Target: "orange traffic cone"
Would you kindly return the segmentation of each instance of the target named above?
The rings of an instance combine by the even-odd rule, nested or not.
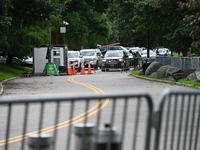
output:
[[[85,74],[84,62],[82,60],[81,65],[81,74]]]
[[[72,64],[72,68],[71,66],[72,72],[72,74],[76,74],[75,66],[73,62]]]
[[[90,62],[88,62],[88,74],[92,74]]]
[[[72,74],[71,69],[71,64],[72,63],[68,62],[68,68],[67,72],[68,70],[67,74],[70,75]]]

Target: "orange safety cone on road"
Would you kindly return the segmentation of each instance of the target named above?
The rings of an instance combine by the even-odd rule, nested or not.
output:
[[[67,74],[70,75],[72,74],[71,69],[71,64],[72,63],[68,62],[68,67]]]
[[[85,74],[84,62],[82,60],[81,65],[81,73],[79,74]]]
[[[75,66],[73,62],[72,64],[72,68],[71,66],[72,72],[72,74],[76,74]]]
[[[92,74],[90,62],[88,62],[88,74]]]

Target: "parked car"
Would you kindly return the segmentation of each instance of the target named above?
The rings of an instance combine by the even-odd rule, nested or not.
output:
[[[142,48],[138,47],[132,47],[134,48],[130,48],[129,51],[132,51],[134,53],[139,53],[140,56],[143,50]]]
[[[110,50],[106,52],[102,61],[101,70],[102,72],[111,70],[111,69],[128,70],[130,69],[129,57],[126,51],[120,50]]]
[[[156,55],[159,56],[170,56],[171,54],[170,50],[166,48],[158,48],[156,51]]]
[[[127,50],[125,47],[121,46],[110,46],[106,49],[109,50]]]
[[[69,51],[68,49],[67,59],[68,57],[68,62],[70,62],[74,64],[75,65],[75,69],[79,72],[81,69],[81,64],[84,60],[82,56],[79,51]]]
[[[154,59],[155,59],[156,55],[156,52],[155,52],[151,50],[149,50],[149,58]],[[143,50],[141,54],[142,60],[147,59],[147,50]]]
[[[126,47],[120,46],[112,45],[114,46],[109,46],[105,48],[104,49],[102,52],[102,53],[104,56],[106,52],[110,50],[123,50],[127,51],[129,49],[124,48]]]
[[[30,67],[31,68],[33,67],[33,58],[32,57],[28,57],[22,60],[21,65],[25,67]],[[19,60],[18,59],[16,59],[16,62],[19,62]],[[17,60],[18,60],[18,61]]]
[[[80,51],[80,52],[84,59],[84,63],[86,68],[88,67],[88,63],[90,63],[91,67],[95,68],[96,69],[101,66],[102,60],[102,54],[100,50],[98,49],[83,49],[81,50]]]

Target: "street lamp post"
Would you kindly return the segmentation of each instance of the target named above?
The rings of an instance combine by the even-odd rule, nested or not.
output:
[[[66,31],[66,27],[64,25],[64,27],[60,27],[60,33],[63,33],[64,35],[64,39],[63,43],[65,46],[65,37]],[[63,24],[65,25],[69,25],[69,23],[65,21],[63,21]]]
[[[64,48],[65,50],[65,37],[66,31],[66,27],[64,26],[65,27],[60,27],[60,33],[62,33],[64,37],[63,38],[63,42]],[[68,48],[67,47],[65,54],[66,52],[66,58],[65,56],[66,60],[65,62],[68,62],[68,54],[67,56],[68,52]],[[69,25],[69,23],[65,21],[63,21],[63,25]],[[66,63],[66,68],[67,72],[69,70],[67,69],[68,67],[68,63]],[[68,74],[68,72],[66,73]]]

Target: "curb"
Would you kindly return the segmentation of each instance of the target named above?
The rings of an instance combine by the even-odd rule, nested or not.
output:
[[[2,83],[4,82],[0,82],[0,95],[2,95],[3,91],[3,87]]]
[[[148,78],[137,75],[132,75],[130,76],[134,76],[134,77],[147,80],[152,81],[160,82],[169,84],[174,85],[185,86],[190,88],[199,89],[200,89],[200,87],[194,87],[188,84],[181,83],[173,81],[167,81],[163,80],[155,79]]]
[[[2,95],[4,90],[3,86],[3,82],[4,83],[11,80],[18,78],[20,77],[14,77],[12,78],[6,79],[1,82],[0,83],[0,89],[1,87],[0,92],[0,97]]]

